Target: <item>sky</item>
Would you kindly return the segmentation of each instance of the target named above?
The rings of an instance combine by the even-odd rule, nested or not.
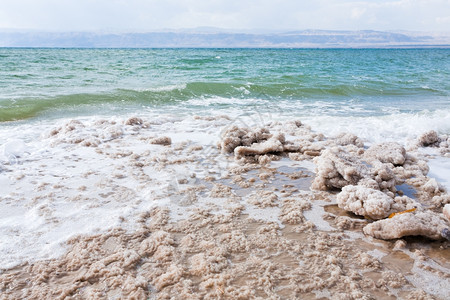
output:
[[[450,31],[450,0],[362,0],[358,1],[346,0],[186,0],[14,0],[0,0],[0,29],[20,29],[44,31],[116,31],[129,32],[156,31],[164,29],[177,29],[203,27],[214,27],[237,30],[261,29],[266,30],[296,30],[313,29],[336,30],[398,30],[421,31]]]

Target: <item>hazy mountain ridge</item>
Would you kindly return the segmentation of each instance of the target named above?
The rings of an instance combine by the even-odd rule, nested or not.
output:
[[[244,48],[248,47],[277,48],[329,48],[352,47],[429,47],[433,46],[450,47],[450,33],[389,32],[368,30],[358,31],[312,30],[291,31],[276,33],[227,32],[226,30],[209,30],[178,30],[174,31],[166,30],[158,32],[136,33],[104,33],[82,32],[30,32],[0,31],[0,47],[70,47],[93,48],[137,48],[182,47],[209,47]]]

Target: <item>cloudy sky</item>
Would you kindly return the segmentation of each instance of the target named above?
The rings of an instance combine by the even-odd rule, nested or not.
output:
[[[377,30],[447,31],[450,27],[450,0],[289,0],[0,0],[0,29],[22,29],[64,31],[149,31],[169,28],[174,29],[201,27],[205,26],[232,29],[262,29],[285,30],[317,29],[356,30],[370,29]]]

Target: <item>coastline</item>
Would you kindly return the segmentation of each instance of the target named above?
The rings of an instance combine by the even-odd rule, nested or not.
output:
[[[354,298],[448,298],[450,280],[449,241],[410,237],[383,240],[366,233],[363,228],[378,221],[345,210],[337,204],[340,191],[353,183],[349,181],[339,188],[330,177],[319,182],[321,164],[332,149],[340,149],[336,157],[358,169],[361,160],[372,148],[352,134],[332,135],[322,133],[295,119],[252,124],[223,115],[206,116],[146,118],[142,116],[60,120],[58,126],[50,122],[37,142],[10,144],[6,149],[18,159],[3,165],[0,180],[8,189],[0,201],[8,207],[10,230],[6,236],[16,243],[2,248],[3,253],[23,247],[24,252],[13,257],[0,274],[2,299],[47,296],[68,298],[110,297],[162,298],[172,296],[206,298],[328,297],[341,298],[350,295]],[[406,152],[398,162],[398,146],[389,146],[386,157],[393,157],[394,161],[381,163],[389,175],[381,175],[378,188],[381,193],[401,198],[408,187],[414,191],[409,198],[419,204],[420,211],[408,213],[416,217],[421,212],[442,215],[442,208],[450,199],[444,187],[427,176],[427,161],[435,157],[448,159],[449,151],[446,134],[434,138],[418,137],[415,143],[400,145]],[[31,221],[23,228],[17,227],[16,218],[24,212]],[[371,166],[363,178],[372,179]],[[251,141],[242,142],[244,135]],[[23,235],[27,230],[34,235]],[[317,188],[324,183],[325,189]]]

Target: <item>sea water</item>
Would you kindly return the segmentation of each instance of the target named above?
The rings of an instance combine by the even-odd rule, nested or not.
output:
[[[449,133],[450,53],[448,49],[333,49],[327,50],[291,49],[94,49],[0,49],[0,123],[13,121],[31,122],[68,117],[92,115],[119,115],[132,112],[167,113],[191,115],[217,113],[237,116],[270,113],[273,118],[299,118],[335,131],[343,129],[353,130],[367,138],[377,137],[398,139],[430,129]]]
[[[73,235],[102,232],[113,227],[133,228],[133,222],[139,214],[155,205],[173,205],[172,219],[183,218],[184,205],[178,205],[182,200],[164,196],[182,182],[195,182],[212,174],[221,175],[227,163],[216,148],[221,129],[232,124],[240,126],[260,126],[275,121],[300,120],[328,137],[348,131],[360,137],[367,145],[384,141],[396,141],[406,146],[424,132],[434,130],[441,134],[450,134],[450,50],[446,49],[118,49],[8,49],[0,49],[0,244],[1,270],[23,262],[54,257],[64,252],[62,245]],[[130,152],[140,155],[153,155],[156,161],[166,159],[164,147],[141,142],[161,135],[170,136],[172,144],[193,145],[205,153],[206,160],[167,169],[144,169],[144,174],[136,175],[129,165]],[[447,167],[449,159],[441,156],[430,172],[442,183],[448,185],[450,176]],[[148,131],[138,134],[129,126],[123,125],[129,117],[140,117],[148,122]],[[92,147],[80,147],[76,139],[87,141],[94,136],[96,140],[89,142],[109,144],[98,152]],[[124,137],[118,142],[113,141],[116,136]]]

